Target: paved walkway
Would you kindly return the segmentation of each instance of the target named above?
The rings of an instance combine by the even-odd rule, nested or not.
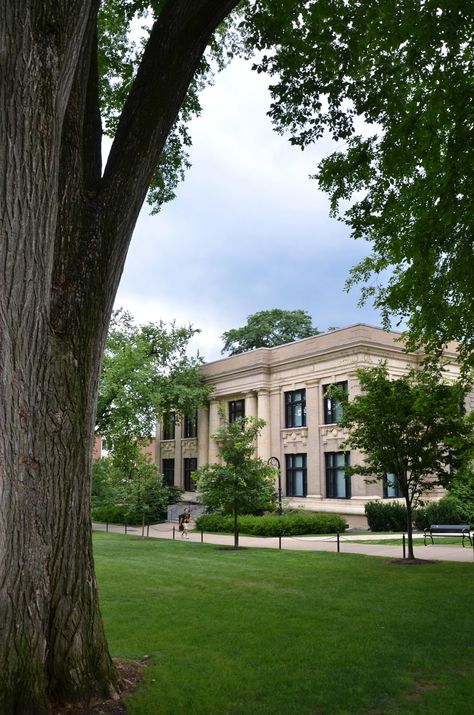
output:
[[[391,558],[403,558],[402,546],[367,543],[356,543],[362,541],[372,539],[380,540],[398,538],[402,538],[402,534],[379,535],[375,536],[352,534],[344,534],[339,537],[339,549],[341,553],[354,553]],[[466,562],[474,563],[474,550],[470,547],[463,548],[460,543],[449,545],[438,544],[423,546],[415,545],[414,549],[416,558],[434,560]],[[281,548],[287,550],[321,551],[336,552],[338,547],[337,536],[299,536],[299,537],[281,537]],[[144,535],[153,538],[157,538],[183,540],[176,525],[168,523],[145,527]],[[279,549],[279,537],[255,537],[240,535],[239,540],[239,545],[246,547]],[[229,535],[205,533],[201,536],[201,532],[190,532],[189,541],[223,545],[233,545],[233,536]],[[108,525],[108,531],[112,533],[124,533],[124,526]],[[142,536],[142,527],[127,527],[127,533]],[[93,524],[93,529],[99,531],[105,531],[107,527],[103,524]]]

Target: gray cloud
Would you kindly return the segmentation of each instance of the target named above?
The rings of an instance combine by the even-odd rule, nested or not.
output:
[[[219,337],[224,330],[242,325],[249,314],[266,308],[307,309],[320,329],[333,325],[342,326],[361,321],[379,325],[379,317],[372,308],[357,309],[357,290],[348,295],[343,290],[349,269],[369,251],[366,243],[353,241],[344,225],[330,218],[327,196],[318,191],[316,181],[308,179],[319,159],[335,149],[331,142],[323,140],[309,151],[302,152],[273,131],[266,113],[270,101],[264,78],[253,73],[243,62],[237,62],[217,78],[215,86],[207,89],[203,97],[203,115],[192,124],[193,144],[191,159],[193,165],[174,202],[164,207],[158,216],[152,217],[146,205],[138,221],[116,303],[129,309],[139,321],[176,319],[180,322],[191,322],[203,330],[197,344],[208,360],[218,357],[221,345]]]

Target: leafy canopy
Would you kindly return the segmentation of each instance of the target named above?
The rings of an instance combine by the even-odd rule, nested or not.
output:
[[[102,0],[98,18],[100,96],[106,136],[113,137],[116,133],[123,107],[132,86],[154,23],[159,17],[165,0]],[[183,180],[186,170],[190,168],[189,151],[192,142],[188,127],[189,120],[201,114],[199,94],[205,86],[212,84],[216,72],[221,71],[231,60],[236,53],[244,57],[248,52],[244,44],[245,30],[243,25],[238,28],[239,11],[235,11],[225,19],[217,29],[200,61],[174,125],[169,135],[152,179],[147,198],[153,214],[158,213],[163,204],[175,198],[175,191],[179,182]]]
[[[247,7],[246,24],[251,44],[262,52],[256,68],[273,76],[271,116],[279,133],[289,132],[293,143],[303,148],[329,131],[339,145],[333,154],[321,162],[317,176],[321,187],[330,193],[333,215],[339,212],[356,237],[370,241],[373,253],[353,269],[347,286],[362,282],[362,301],[372,298],[383,314],[387,327],[393,314],[407,320],[412,348],[422,343],[437,349],[449,340],[461,341],[464,364],[474,365],[474,211],[472,186],[474,177],[474,5],[461,0],[412,2],[408,0],[355,0],[258,0]]]
[[[422,496],[440,484],[447,486],[453,477],[453,470],[473,458],[474,424],[472,416],[466,417],[461,407],[468,387],[460,381],[449,384],[444,381],[441,367],[428,363],[396,379],[390,379],[386,362],[373,368],[356,370],[362,393],[351,398],[336,386],[329,391],[341,401],[343,409],[340,426],[350,431],[340,448],[360,450],[364,455],[363,464],[353,464],[346,469],[347,474],[365,475],[369,481],[380,480],[390,473],[398,486],[407,506],[407,529],[412,553],[412,511]]]
[[[273,347],[318,334],[319,330],[313,326],[311,317],[305,310],[284,310],[276,309],[261,311],[248,316],[246,326],[226,331],[221,337],[224,342],[222,353],[228,352],[233,355],[261,347]]]
[[[155,432],[157,418],[174,410],[179,415],[192,415],[208,398],[213,388],[205,384],[199,370],[202,360],[199,355],[189,357],[187,351],[189,340],[199,331],[191,326],[166,325],[162,322],[137,326],[128,312],[119,310],[114,313],[107,338],[99,390],[96,424],[96,433],[105,438],[112,453],[127,473],[136,460],[136,448],[146,443]]]
[[[275,500],[274,480],[276,471],[267,462],[255,457],[255,448],[257,437],[265,423],[262,419],[248,417],[234,422],[227,422],[211,437],[217,441],[221,463],[204,465],[194,473],[193,477],[196,483],[200,499],[209,509],[234,514],[234,527],[235,545],[238,546],[237,515],[244,513],[253,513],[269,508]],[[220,419],[224,419],[223,411]]]

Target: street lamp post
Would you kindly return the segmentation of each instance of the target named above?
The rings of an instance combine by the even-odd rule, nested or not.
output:
[[[281,469],[280,460],[276,457],[273,456],[268,459],[268,464],[275,468],[277,472],[278,486],[278,514],[281,515],[282,513],[282,500],[281,477]]]

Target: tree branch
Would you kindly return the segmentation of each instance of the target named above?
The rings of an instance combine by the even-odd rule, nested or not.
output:
[[[120,274],[131,233],[147,192],[154,171],[170,130],[174,123],[198,64],[215,29],[237,4],[239,0],[167,0],[160,15],[153,28],[134,83],[125,104],[104,174],[102,192],[105,251],[119,263],[113,266]]]

